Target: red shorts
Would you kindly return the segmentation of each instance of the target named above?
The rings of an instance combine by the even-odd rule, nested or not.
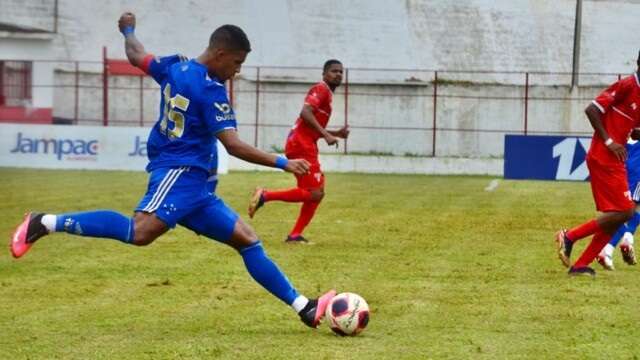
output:
[[[603,165],[587,157],[587,164],[590,174],[591,187],[597,210],[602,212],[617,211],[626,211],[634,208],[636,204],[632,201],[627,178],[627,173],[624,164],[616,165]]]
[[[306,159],[311,165],[309,173],[305,175],[296,175],[298,188],[309,189],[318,189],[324,187],[324,175],[321,170],[320,164],[318,158],[318,150],[316,142],[309,141],[303,141],[294,135],[289,137],[285,146],[285,154],[288,159]]]

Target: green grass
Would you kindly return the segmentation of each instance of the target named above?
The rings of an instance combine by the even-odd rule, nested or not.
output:
[[[616,253],[617,272],[599,271],[597,279],[569,278],[555,256],[551,239],[555,230],[581,222],[595,215],[588,183],[502,181],[494,192],[483,191],[492,178],[480,177],[327,174],[326,198],[306,234],[314,243],[308,246],[284,244],[283,239],[297,216],[297,205],[271,202],[250,222],[264,241],[266,249],[302,293],[312,297],[329,288],[360,293],[373,309],[369,326],[361,336],[350,338],[335,337],[325,325],[314,332],[301,324],[294,312],[264,291],[249,278],[239,257],[229,248],[179,228],[143,248],[122,245],[116,241],[56,234],[42,240],[22,259],[14,261],[6,250],[0,256],[0,359],[406,359],[601,358],[624,359],[639,357],[638,269],[624,265]],[[0,169],[0,232],[6,240],[27,209],[56,212],[109,208],[129,214],[146,188],[146,174],[125,172],[59,171]],[[244,216],[249,195],[256,184],[282,188],[294,184],[291,176],[280,173],[234,173],[222,177],[218,193]]]

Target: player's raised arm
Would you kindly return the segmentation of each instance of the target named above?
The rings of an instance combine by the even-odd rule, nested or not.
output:
[[[267,153],[252,146],[242,141],[237,134],[236,129],[228,129],[215,134],[225,147],[229,154],[246,161],[257,164],[266,166],[279,168],[298,175],[304,175],[309,171],[310,165],[306,160],[300,159],[288,159],[284,157]]]
[[[125,51],[128,59],[131,64],[137,67],[143,67],[144,59],[149,55],[146,51],[142,43],[136,38],[135,33],[136,21],[135,14],[129,12],[125,12],[120,17],[118,23],[119,31],[125,36]]]

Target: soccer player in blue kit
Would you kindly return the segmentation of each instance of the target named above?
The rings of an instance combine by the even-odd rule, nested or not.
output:
[[[625,163],[627,171],[627,178],[632,199],[636,204],[635,211],[633,217],[620,227],[613,236],[608,244],[602,250],[597,258],[598,263],[606,270],[614,270],[613,255],[613,251],[618,244],[622,240],[620,247],[622,257],[624,262],[630,265],[635,265],[637,262],[634,247],[634,238],[633,236],[640,223],[640,142],[639,141],[626,144],[627,152],[627,159]]]
[[[241,141],[237,133],[235,115],[229,103],[223,83],[240,71],[241,66],[250,50],[250,43],[242,29],[233,25],[223,25],[212,33],[208,46],[199,57],[186,62],[178,55],[158,57],[148,54],[134,33],[136,22],[134,13],[124,13],[119,20],[119,28],[125,38],[125,52],[131,64],[140,68],[152,77],[161,87],[160,117],[150,132],[147,144],[149,181],[147,191],[138,205],[132,218],[110,210],[103,210],[58,214],[28,213],[12,235],[10,246],[13,257],[22,257],[38,239],[53,232],[63,232],[83,236],[115,239],[127,244],[145,246],[178,224],[199,234],[231,246],[240,254],[249,273],[261,286],[295,310],[306,325],[316,329],[324,314],[326,307],[336,292],[331,290],[316,299],[310,299],[298,293],[285,275],[266,254],[255,232],[230,208],[219,198],[209,192],[215,188],[216,181],[209,181],[209,172],[214,166],[216,140],[220,140],[230,154],[249,162],[279,168],[298,175],[308,173],[309,163],[304,160],[288,159],[263,152]]]

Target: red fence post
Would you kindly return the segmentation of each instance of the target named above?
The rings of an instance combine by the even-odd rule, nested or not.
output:
[[[435,157],[436,153],[436,128],[437,120],[436,122],[437,116],[437,97],[438,75],[438,71],[434,71],[434,75],[433,102],[433,114],[432,137],[432,157]]]
[[[108,126],[108,69],[107,54],[107,50],[106,46],[103,46],[103,126]]]
[[[349,68],[345,69],[345,85],[344,90],[345,88],[344,99],[344,126],[348,126],[348,106],[349,84]],[[343,149],[344,154],[347,154],[348,150],[348,138],[344,139],[344,151]]]
[[[528,107],[529,87],[529,74],[527,71],[525,74],[525,86],[524,107],[524,135],[526,136],[528,132]]]
[[[258,137],[259,115],[259,106],[260,84],[260,67],[257,67],[256,86],[256,90],[255,97],[256,95],[255,106],[255,124],[254,141],[254,145],[257,149],[258,145]]]
[[[21,69],[22,69],[22,83],[24,84],[23,91],[23,98],[26,99],[32,99],[32,95],[31,90],[32,86],[31,81],[32,67],[31,63],[27,63],[25,62]]]
[[[6,101],[6,95],[4,85],[4,71],[5,63],[4,61],[0,61],[0,106],[4,105]]]
[[[75,60],[74,88],[75,95],[74,98],[74,124],[76,124],[76,126],[78,122],[79,110],[79,62]]]

